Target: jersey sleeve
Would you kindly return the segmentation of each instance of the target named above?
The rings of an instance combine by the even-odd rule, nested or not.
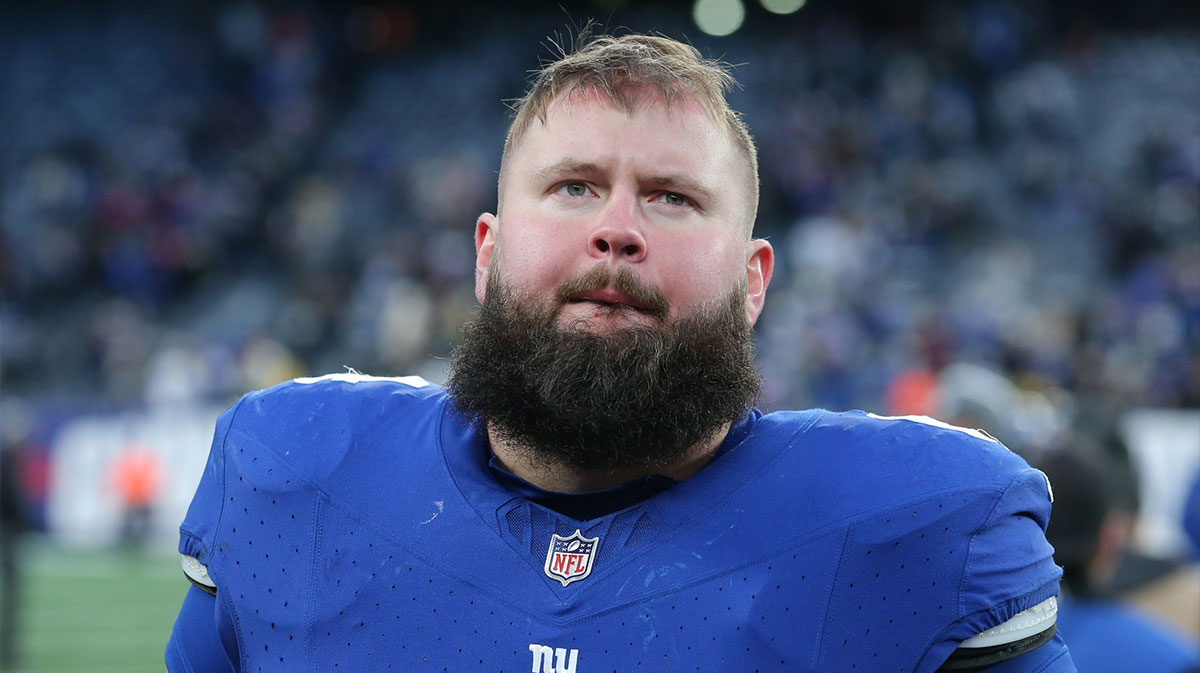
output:
[[[975,673],[1077,673],[1077,669],[1072,661],[1067,648],[1061,637],[1055,635],[1050,641],[1032,651],[981,669],[975,669]]]
[[[1031,468],[1019,469],[1016,476],[999,496],[984,522],[971,536],[959,592],[959,613],[962,617],[944,633],[928,654],[935,662],[944,662],[963,641],[998,625],[1058,594],[1061,569],[1054,563],[1052,546],[1046,541],[1045,531],[1050,515],[1052,496],[1048,481],[1041,472]],[[1033,651],[993,665],[983,670],[999,672],[1034,671],[1074,671],[1074,667],[1060,638],[1056,637]]]
[[[218,419],[208,459],[198,487],[180,528],[179,552],[183,555],[194,557],[202,564],[208,565],[211,559],[217,530],[225,501],[225,477],[226,467],[225,444],[237,414],[244,402],[244,399],[222,414]]]
[[[225,673],[239,670],[233,662],[238,661],[235,629],[218,581],[217,596],[211,596],[195,586],[190,587],[178,615],[166,649],[167,669],[173,673]],[[179,552],[207,565],[213,558],[217,531],[222,514],[225,497],[225,442],[242,401],[219,417],[208,459],[198,487],[180,529]]]
[[[232,623],[217,597],[208,594],[194,585],[189,589],[173,628],[165,653],[166,666],[169,673],[235,673],[239,670],[236,638]]]

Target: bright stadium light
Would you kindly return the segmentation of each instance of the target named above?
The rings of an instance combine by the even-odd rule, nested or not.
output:
[[[762,7],[771,13],[783,15],[794,13],[800,9],[806,4],[806,0],[760,0]]]
[[[731,34],[740,28],[745,16],[745,9],[741,0],[696,0],[693,9],[693,17],[699,29],[710,35],[717,36],[725,36]]]

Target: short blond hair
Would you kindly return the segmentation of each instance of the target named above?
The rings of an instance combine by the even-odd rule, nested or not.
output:
[[[626,111],[633,113],[647,91],[658,96],[669,107],[690,97],[699,102],[712,118],[727,128],[736,145],[749,164],[752,201],[748,215],[747,232],[752,229],[757,209],[759,194],[757,152],[754,140],[740,114],[730,108],[725,96],[737,83],[727,63],[703,57],[695,47],[666,37],[650,35],[632,34],[617,37],[606,35],[591,37],[585,29],[579,38],[577,48],[538,69],[527,93],[513,104],[514,117],[506,138],[501,165],[502,181],[506,159],[536,119],[544,124],[549,106],[561,96],[594,91]]]

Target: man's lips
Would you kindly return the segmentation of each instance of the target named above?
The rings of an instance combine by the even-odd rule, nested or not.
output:
[[[641,314],[660,320],[666,320],[669,304],[662,292],[642,281],[631,271],[623,266],[613,269],[598,264],[585,274],[567,281],[556,288],[556,295],[561,307],[586,302],[592,304],[599,310],[615,311],[623,309],[632,309]]]
[[[627,294],[611,288],[605,288],[573,294],[569,297],[568,302],[575,303],[585,301],[600,304],[609,305],[626,306],[641,311],[647,311],[649,307]]]

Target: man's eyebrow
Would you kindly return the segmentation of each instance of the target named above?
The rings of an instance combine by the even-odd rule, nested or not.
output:
[[[555,180],[570,176],[592,176],[600,173],[601,169],[597,164],[569,159],[563,159],[553,163],[537,168],[535,174],[540,180],[547,181]]]
[[[714,192],[699,181],[683,175],[673,174],[652,176],[643,180],[646,185],[669,191],[678,192],[706,204],[711,203],[714,199]]]
[[[712,203],[714,199],[714,191],[695,179],[681,174],[664,174],[647,177],[641,181],[644,186],[681,193],[705,204]],[[563,159],[535,169],[535,174],[541,182],[551,182],[570,177],[591,177],[603,173],[603,169],[596,163],[569,159]]]

